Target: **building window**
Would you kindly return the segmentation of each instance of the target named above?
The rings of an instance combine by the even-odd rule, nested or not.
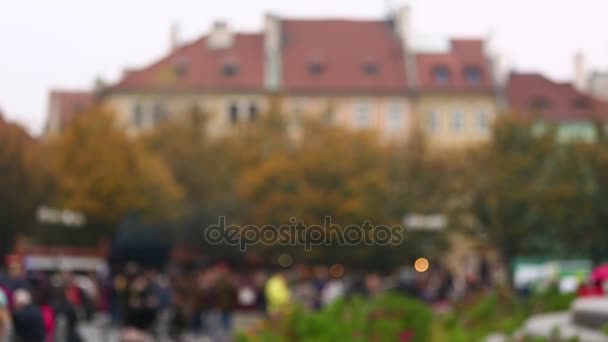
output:
[[[403,128],[404,120],[404,115],[403,106],[399,103],[391,103],[388,108],[386,122],[386,130],[393,132],[401,130]]]
[[[478,112],[477,117],[477,123],[478,129],[481,133],[485,133],[484,134],[488,132],[490,127],[489,120],[489,115],[487,111],[483,110]]]
[[[252,123],[253,122],[257,119],[258,112],[258,109],[255,103],[251,103],[248,110],[249,114],[249,119]]]
[[[324,65],[320,62],[318,61],[314,61],[316,62],[311,62],[308,66],[308,70],[311,75],[318,75],[322,74],[325,70],[325,69]]]
[[[439,129],[439,117],[437,112],[435,111],[431,111],[427,113],[426,119],[428,131],[433,133],[438,131]]]
[[[535,96],[537,97],[533,97],[530,101],[530,108],[533,110],[543,110],[551,108],[551,103],[549,99],[543,96]]]
[[[463,130],[464,124],[464,116],[462,112],[460,111],[456,111],[452,113],[451,123],[452,131],[455,133],[459,133]]]
[[[589,101],[585,98],[581,97],[575,99],[572,104],[575,109],[579,109],[583,110],[585,109],[589,109],[590,105]]]
[[[239,71],[239,67],[237,63],[235,62],[226,62],[222,67],[221,72],[224,77],[232,77],[237,75]]]
[[[132,112],[132,116],[131,121],[133,126],[137,128],[141,128],[143,125],[143,109],[141,103],[137,103],[133,105]]]
[[[378,74],[379,68],[378,64],[373,62],[365,62],[362,67],[363,71],[368,75],[374,75]]]
[[[294,114],[302,114],[304,111],[307,104],[304,98],[297,98],[292,101],[291,102],[290,107],[290,111]]]
[[[164,105],[160,103],[158,103],[154,105],[154,109],[153,114],[154,125],[157,126],[161,124],[166,122],[167,118],[167,113],[166,109]]]
[[[182,77],[186,76],[186,75],[188,71],[188,63],[184,60],[179,60],[175,63],[174,68],[175,75],[179,78],[183,78]]]
[[[449,70],[445,67],[441,66],[442,67],[436,67],[433,71],[433,75],[435,84],[439,86],[445,86],[449,85],[450,81],[450,74]]]
[[[231,102],[228,108],[228,121],[229,123],[234,125],[235,124],[238,122],[238,117],[239,111],[238,106],[236,102]]]
[[[371,111],[369,105],[365,103],[359,103],[355,108],[355,114],[354,112],[355,118],[354,117],[355,125],[357,128],[369,128],[371,124]]]
[[[329,125],[333,124],[335,120],[335,113],[333,109],[329,108],[324,112],[323,117],[323,123]]]
[[[465,69],[465,78],[467,85],[471,86],[475,86],[480,85],[481,81],[481,72],[478,68],[474,67],[470,67]]]

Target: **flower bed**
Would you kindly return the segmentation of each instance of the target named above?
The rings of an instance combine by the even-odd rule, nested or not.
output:
[[[239,341],[247,342],[260,341],[345,341],[379,341],[420,342],[430,341],[432,314],[429,308],[422,302],[393,294],[386,294],[377,298],[371,299],[355,298],[348,300],[341,300],[318,312],[307,312],[299,308],[294,309],[291,313],[282,319],[272,322],[266,322],[255,331],[248,332],[239,336]]]

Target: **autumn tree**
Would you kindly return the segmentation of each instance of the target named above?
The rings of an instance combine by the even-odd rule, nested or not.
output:
[[[37,206],[43,204],[49,193],[49,184],[45,166],[41,161],[41,156],[38,142],[33,138],[19,125],[7,122],[0,115],[0,245],[0,260],[4,260],[3,256],[12,250],[15,237],[18,232],[25,232],[35,224]]]
[[[138,141],[129,137],[125,133],[113,120],[112,113],[102,107],[97,107],[84,114],[67,128],[63,133],[48,143],[47,159],[52,169],[56,184],[56,192],[53,205],[82,212],[87,216],[87,226],[95,230],[88,230],[89,235],[95,236],[111,234],[118,223],[128,215],[134,215],[159,220],[174,217],[182,194],[181,188],[177,185],[169,171],[160,159],[151,153]]]
[[[366,221],[374,225],[392,225],[400,222],[390,217],[387,207],[388,184],[385,175],[386,156],[385,151],[375,135],[368,132],[355,132],[342,128],[325,125],[320,122],[311,121],[303,124],[301,135],[287,148],[276,148],[257,163],[245,168],[238,181],[238,194],[240,199],[247,204],[245,221],[240,223],[262,226],[268,224],[278,226],[288,224],[294,219],[300,220],[306,225],[319,225],[325,227],[325,218],[331,218],[331,222],[344,228],[350,225],[362,226]],[[327,247],[319,247],[306,255],[302,254],[302,246],[290,249],[292,253],[298,253],[304,259],[329,262],[333,260],[351,261],[364,261],[374,254],[374,248],[361,245],[344,248],[334,245]],[[384,257],[390,258],[385,249]]]
[[[606,175],[608,168],[608,154],[604,141],[583,141],[559,142],[555,131],[550,129],[542,133],[537,130],[528,122],[511,119],[504,119],[496,126],[492,142],[478,153],[474,164],[478,171],[472,186],[471,212],[478,222],[477,232],[483,234],[500,253],[504,262],[509,263],[517,256],[588,257],[597,261],[606,256],[608,234],[605,228],[608,218],[606,207],[608,186]]]

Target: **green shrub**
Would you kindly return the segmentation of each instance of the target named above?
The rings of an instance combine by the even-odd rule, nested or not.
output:
[[[422,302],[393,294],[387,294],[373,299],[354,298],[350,300],[341,300],[318,312],[307,312],[299,308],[294,309],[289,316],[278,322],[269,323],[258,332],[243,335],[239,336],[240,341],[295,341],[310,342],[317,341],[321,342],[340,341],[386,341],[425,342],[430,340],[432,315],[430,309]]]

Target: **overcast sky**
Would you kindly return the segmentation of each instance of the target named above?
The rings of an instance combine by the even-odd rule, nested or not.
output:
[[[50,88],[75,89],[90,89],[95,78],[99,76],[109,81],[115,81],[126,66],[140,67],[166,53],[169,45],[169,28],[172,23],[179,23],[181,40],[193,39],[205,33],[215,19],[226,19],[235,29],[254,31],[262,28],[263,14],[269,11],[283,16],[377,18],[385,15],[390,4],[397,6],[406,1],[368,0],[137,0],[0,0],[0,107],[9,118],[25,125],[34,133],[40,133],[46,114],[47,95]],[[584,52],[589,68],[608,69],[608,0],[410,0],[413,10],[414,34],[428,36],[491,36],[493,49],[507,57],[510,67],[520,70],[537,70],[559,80],[570,79],[573,73],[573,56],[577,50]]]

